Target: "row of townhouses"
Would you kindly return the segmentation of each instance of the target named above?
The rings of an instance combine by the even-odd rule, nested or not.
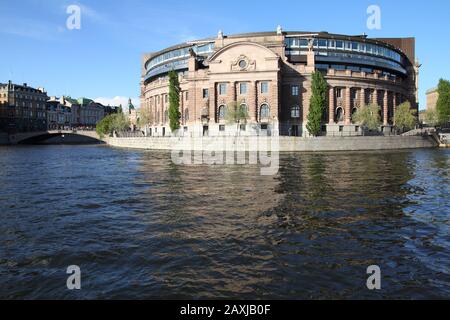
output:
[[[105,106],[87,98],[73,99],[69,97],[49,97],[43,88],[34,88],[29,86],[25,83],[22,85],[13,84],[10,80],[7,84],[0,83],[0,132],[20,132],[50,130],[66,128],[94,128],[98,122],[108,115],[119,111],[119,107]]]

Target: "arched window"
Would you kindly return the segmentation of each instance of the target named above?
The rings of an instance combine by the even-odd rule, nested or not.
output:
[[[189,110],[187,107],[184,111],[184,121],[187,122],[189,121]]]
[[[291,109],[291,118],[297,119],[300,118],[300,107],[298,106],[293,106]]]
[[[353,122],[354,118],[354,117],[357,111],[358,111],[358,107],[357,109],[356,107],[352,109],[352,113],[351,116]]]
[[[221,105],[220,107],[219,105],[218,112],[218,116],[219,120],[224,120],[226,115],[226,107],[225,105]]]
[[[261,104],[260,111],[260,119],[268,119],[270,116],[270,108],[267,104],[263,104],[262,106]]]
[[[338,109],[337,107],[336,113],[336,117],[335,121],[338,122],[342,122],[344,119],[344,113],[342,108],[340,106]]]
[[[240,106],[240,112],[242,116],[248,117],[249,114],[249,110],[247,104],[243,103]]]

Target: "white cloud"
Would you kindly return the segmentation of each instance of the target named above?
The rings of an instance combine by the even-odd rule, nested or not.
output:
[[[123,108],[127,108],[128,104],[129,97],[117,96],[113,98],[101,97],[94,99],[94,101],[102,104],[106,106],[110,105],[111,106],[117,106],[122,105]],[[140,99],[138,98],[131,98],[132,102],[135,107],[135,108],[139,108],[140,104]]]

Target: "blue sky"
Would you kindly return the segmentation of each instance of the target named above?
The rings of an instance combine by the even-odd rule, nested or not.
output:
[[[425,90],[435,86],[440,78],[450,79],[450,65],[447,60],[450,52],[450,41],[448,41],[450,0],[406,1],[400,0],[392,1],[378,0],[302,1],[228,0],[224,1],[184,0],[145,1],[131,0],[126,1],[98,0],[69,1],[63,0],[0,0],[0,83],[10,79],[18,83],[26,82],[30,85],[45,87],[50,95],[70,95],[74,97],[84,96],[114,101],[113,97],[131,97],[135,99],[139,96],[140,63],[142,53],[153,51],[188,40],[215,36],[220,28],[226,34],[257,31],[274,31],[279,24],[286,30],[324,31],[347,34],[361,34],[365,32],[371,37],[416,37],[416,53],[422,64],[420,83],[420,96],[421,108],[425,108]],[[67,7],[72,4],[81,6],[81,30],[70,30],[66,29]],[[380,5],[382,23],[381,30],[368,30],[366,25],[368,5]]]

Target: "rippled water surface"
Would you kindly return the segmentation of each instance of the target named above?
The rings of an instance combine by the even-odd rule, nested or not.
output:
[[[170,154],[165,152],[122,150],[99,146],[32,146],[28,147],[0,148],[0,298],[30,299],[39,298],[83,299],[138,298],[277,298],[297,299],[400,298],[450,298],[450,150],[421,150],[393,152],[299,154],[281,154],[278,175],[261,177],[259,166],[177,166],[172,163]],[[66,267],[77,264],[82,269],[82,291],[73,292],[66,289]],[[382,269],[382,290],[375,292],[366,289],[366,267],[376,264]]]

